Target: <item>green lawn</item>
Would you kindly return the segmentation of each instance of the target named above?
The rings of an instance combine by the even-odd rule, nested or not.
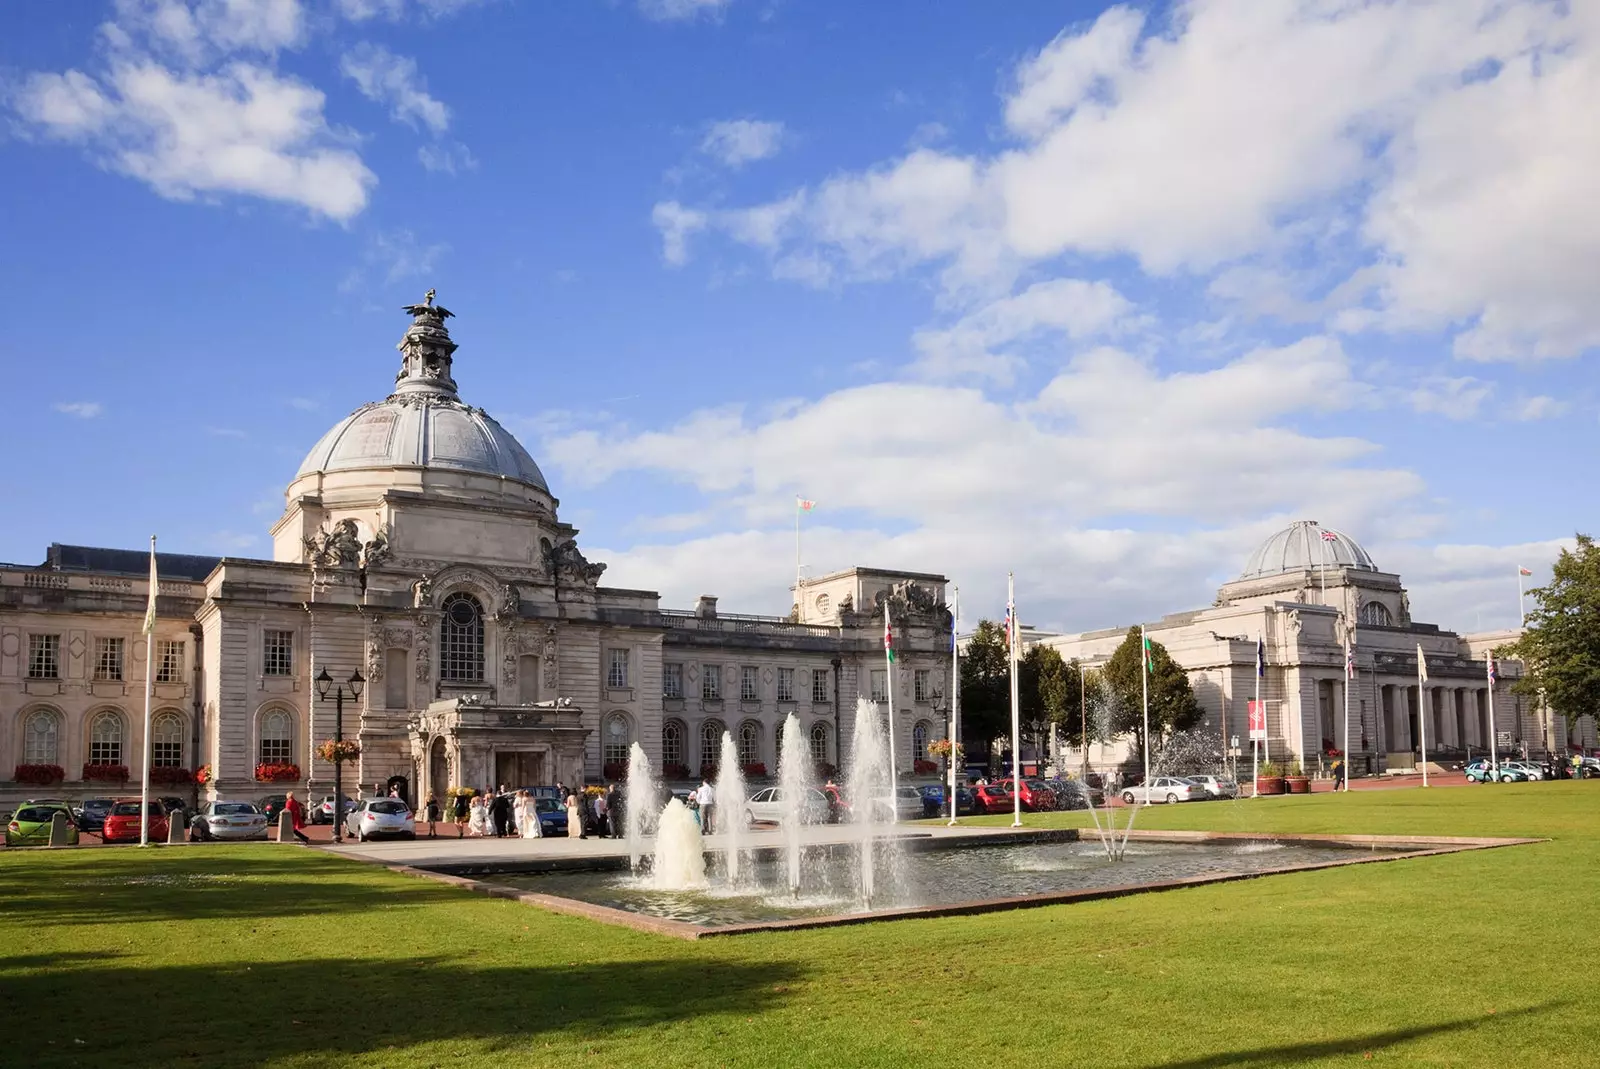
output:
[[[1600,895],[1600,782],[1366,792],[1150,809],[1140,828],[1551,836],[1546,844],[1295,875],[1061,907],[688,943],[541,912],[288,846],[0,852],[0,1066],[575,1066],[1152,1066],[1209,1067],[1382,1062],[1445,1066],[1600,1065],[1600,1018],[1592,1004]],[[1028,822],[1068,823],[1081,815],[1060,813]]]

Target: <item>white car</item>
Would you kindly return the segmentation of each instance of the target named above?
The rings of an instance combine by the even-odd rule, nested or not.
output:
[[[875,819],[888,821],[892,810],[896,820],[911,820],[922,819],[924,808],[922,793],[917,787],[903,786],[898,788],[892,798],[887,794],[874,799]]]
[[[781,823],[786,805],[782,787],[766,787],[752,794],[745,804],[745,819],[748,826],[757,823]],[[808,788],[801,810],[801,823],[806,824],[817,824],[828,823],[830,808],[826,795],[814,788]]]
[[[217,801],[204,803],[189,822],[190,841],[267,839],[268,819],[255,804],[239,801]]]
[[[415,839],[415,830],[412,813],[406,803],[398,799],[379,798],[367,800],[346,818],[346,833],[360,842],[384,836]]]
[[[1229,778],[1210,775],[1197,775],[1184,778],[1203,787],[1209,797],[1216,799],[1237,799],[1240,793],[1238,783]]]
[[[1209,796],[1204,787],[1186,778],[1166,776],[1155,776],[1146,784],[1124,788],[1121,797],[1126,804],[1163,802],[1172,803],[1205,799]]]

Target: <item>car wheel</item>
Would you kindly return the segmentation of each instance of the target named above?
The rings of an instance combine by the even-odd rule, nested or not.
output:
[[[1135,803],[1135,797],[1132,791],[1125,791],[1122,797],[1125,804],[1131,805]]]
[[[1177,795],[1173,793],[1169,793],[1166,797],[1166,802],[1169,804],[1176,804],[1179,800]]]

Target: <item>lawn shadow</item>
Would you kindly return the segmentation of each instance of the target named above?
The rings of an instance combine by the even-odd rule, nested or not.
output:
[[[332,958],[222,966],[106,967],[0,978],[0,995],[10,1004],[25,994],[29,1005],[55,1007],[44,1027],[0,1033],[0,1065],[45,1066],[113,1058],[120,1069],[154,1069],[171,1066],[252,1066],[319,1056],[344,1056],[447,1040],[473,1040],[506,1052],[507,1064],[522,1064],[542,1037],[568,1032],[594,1042],[612,1034],[704,1015],[753,1016],[778,1006],[802,972],[790,962],[747,965],[705,961],[638,960],[551,967],[477,967],[458,959],[379,962]],[[105,992],[173,992],[177,1011],[103,1015]]]
[[[1360,1055],[1432,1035],[1471,1030],[1512,1018],[1544,1013],[1565,1005],[1563,1000],[1488,1016],[1372,1033],[1345,1039],[1288,1044],[1200,1056],[1189,1060],[1153,1063],[1150,1069],[1228,1069],[1232,1067],[1272,1067],[1304,1061],[1348,1055]]]

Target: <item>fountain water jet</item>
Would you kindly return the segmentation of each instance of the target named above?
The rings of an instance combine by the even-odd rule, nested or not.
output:
[[[891,818],[896,801],[891,794],[889,756],[877,704],[864,697],[858,699],[852,739],[852,752],[848,783],[851,820],[857,831],[857,851],[861,898],[870,908],[875,894],[876,868],[875,850],[883,800],[887,800]]]
[[[631,745],[624,797],[624,821],[625,837],[631,870],[637,873],[643,851],[643,839],[652,830],[651,825],[656,812],[657,786],[652,774],[648,756],[637,741]]]
[[[676,891],[702,889],[708,887],[704,857],[704,843],[699,823],[692,812],[677,798],[669,801],[660,814],[650,882],[655,889]]]
[[[725,872],[730,887],[739,883],[745,859],[743,855],[746,830],[744,819],[744,803],[746,799],[746,789],[736,747],[731,733],[724,731],[722,735],[718,771],[714,785],[715,827],[710,831],[725,837]]]
[[[801,883],[802,842],[801,830],[811,789],[810,762],[797,715],[791,712],[784,721],[779,761],[782,825],[789,889],[792,895],[798,895]]]

